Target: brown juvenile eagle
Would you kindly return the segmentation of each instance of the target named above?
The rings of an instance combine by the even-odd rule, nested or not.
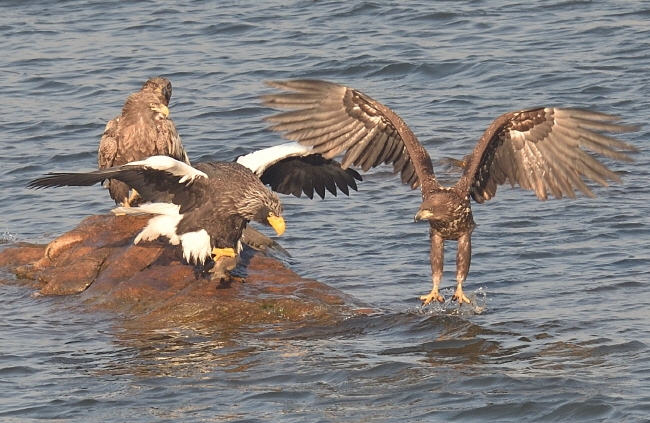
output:
[[[135,242],[154,240],[161,236],[167,237],[172,245],[181,244],[184,258],[191,264],[214,266],[213,273],[223,278],[235,267],[241,246],[240,240],[248,222],[254,221],[274,228],[279,235],[284,232],[285,224],[282,215],[282,205],[274,192],[266,188],[266,183],[275,191],[300,197],[303,192],[311,199],[315,193],[324,199],[326,189],[335,196],[339,190],[347,195],[350,187],[356,190],[356,180],[362,179],[354,169],[342,169],[338,162],[327,159],[305,147],[292,143],[260,150],[238,158],[236,162],[209,162],[190,165],[166,156],[155,156],[123,165],[91,172],[67,173],[52,173],[28,183],[30,188],[41,188],[65,186],[89,186],[107,179],[117,180],[135,189],[146,203],[135,207],[119,207],[113,212],[129,214],[147,213],[155,215],[135,239]]]
[[[352,165],[361,167],[364,171],[384,163],[393,165],[395,173],[400,172],[402,181],[414,188],[420,186],[423,200],[414,220],[428,220],[430,224],[432,281],[434,286],[429,294],[419,297],[425,305],[434,300],[445,301],[438,291],[443,272],[444,240],[458,241],[455,300],[470,303],[461,289],[469,270],[471,258],[471,235],[475,226],[470,205],[470,195],[478,204],[494,198],[498,186],[507,182],[535,192],[539,200],[546,200],[549,193],[560,200],[563,196],[574,198],[576,189],[593,198],[593,194],[582,178],[607,186],[607,180],[620,181],[618,176],[589,153],[596,153],[612,159],[630,161],[625,152],[638,151],[634,146],[606,136],[601,132],[629,132],[637,127],[618,124],[615,116],[583,110],[546,107],[506,113],[495,119],[482,135],[471,154],[465,157],[464,173],[453,187],[443,187],[436,181],[430,156],[403,120],[392,110],[359,91],[338,84],[314,80],[292,80],[280,82],[270,82],[269,85],[289,92],[262,96],[264,104],[275,108],[291,110],[270,116],[266,120],[273,123],[270,129],[283,132],[286,138],[311,147],[325,158],[332,158],[345,153],[341,163],[344,169]]]
[[[168,106],[172,93],[172,85],[168,79],[160,77],[148,79],[139,91],[130,95],[125,102],[121,115],[109,121],[101,138],[98,153],[98,161],[99,169],[104,169],[125,164],[132,161],[141,160],[154,155],[166,155],[189,164],[188,158],[174,124],[171,119],[165,119],[169,114]],[[129,193],[130,187],[120,181],[108,179],[103,183],[109,191],[111,197],[117,204],[130,205],[137,197],[135,192]]]

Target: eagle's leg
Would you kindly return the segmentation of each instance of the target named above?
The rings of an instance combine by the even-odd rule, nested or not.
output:
[[[214,266],[210,269],[211,279],[230,279],[231,277],[230,272],[237,266],[237,255],[234,248],[218,248],[214,247],[211,252],[214,262]]]
[[[423,301],[423,307],[433,301],[444,302],[444,297],[439,294],[439,285],[442,279],[443,272],[444,246],[444,239],[438,234],[431,232],[430,236],[431,238],[431,249],[430,256],[432,271],[432,275],[433,289],[428,295],[424,295],[419,298]]]
[[[125,207],[131,207],[134,202],[139,198],[139,194],[138,193],[135,189],[131,189],[130,195],[129,196],[125,201],[123,204]]]
[[[463,294],[462,285],[468,275],[471,259],[471,234],[467,233],[460,237],[458,241],[458,247],[456,264],[457,268],[456,274],[457,284],[456,291],[451,301],[458,301],[460,306],[464,303],[470,303],[470,300]]]
[[[215,265],[210,269],[211,279],[223,280],[231,278],[230,272],[236,267],[237,263],[237,257],[228,255],[222,255],[215,259]]]
[[[237,254],[233,248],[216,248],[216,247],[212,249],[212,255],[215,262],[216,262],[222,257],[236,257]]]

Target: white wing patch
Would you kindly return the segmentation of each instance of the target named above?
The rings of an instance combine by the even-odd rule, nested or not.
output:
[[[147,159],[128,163],[123,166],[144,166],[149,168],[168,172],[175,176],[181,176],[179,183],[191,182],[198,177],[209,178],[205,173],[198,170],[187,164],[167,156],[152,156]]]
[[[288,157],[300,157],[312,154],[312,147],[304,146],[295,142],[291,142],[256,151],[246,155],[240,156],[236,162],[248,168],[258,176],[259,176],[270,166]]]

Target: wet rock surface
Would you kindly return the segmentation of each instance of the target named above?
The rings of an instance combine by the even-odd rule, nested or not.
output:
[[[237,327],[259,324],[297,323],[330,324],[361,311],[361,307],[349,296],[318,281],[301,278],[276,259],[247,248],[242,254],[239,266],[233,272],[234,278],[226,280],[215,280],[199,273],[195,267],[184,263],[180,257],[180,249],[163,241],[133,244],[134,237],[148,220],[148,216],[123,216],[103,215],[86,217],[76,228],[54,240],[49,245],[13,244],[0,252],[0,267],[5,275],[0,274],[0,282],[22,284],[35,288],[41,295],[74,295],[77,302],[85,311],[110,310],[138,324],[153,328],[173,325]]]

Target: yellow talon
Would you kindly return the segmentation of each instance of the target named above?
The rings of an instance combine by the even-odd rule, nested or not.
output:
[[[235,249],[231,248],[213,248],[212,251],[213,258],[216,262],[220,257],[236,257]]]
[[[131,192],[128,198],[123,204],[124,207],[131,207],[132,205],[139,196],[138,192],[134,189],[131,189]]]
[[[452,301],[458,301],[459,305],[461,305],[465,303],[471,304],[471,302],[464,294],[461,286],[459,284],[456,289],[455,293],[452,299]]]
[[[429,304],[429,303],[433,301],[444,302],[444,297],[443,297],[439,294],[438,289],[433,289],[428,295],[424,295],[420,297],[420,300],[423,301],[423,306],[425,306]]]

